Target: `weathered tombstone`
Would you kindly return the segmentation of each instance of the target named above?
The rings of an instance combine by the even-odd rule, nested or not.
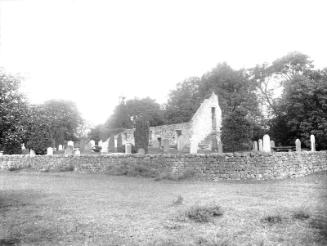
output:
[[[263,152],[271,152],[270,138],[268,134],[265,134],[263,137]]]
[[[139,148],[137,151],[137,154],[141,155],[145,155],[145,150],[143,148]]]
[[[315,140],[315,136],[313,135],[310,136],[311,147],[311,151],[316,151]]]
[[[3,151],[0,151],[0,156],[3,156]]]
[[[95,148],[95,141],[94,140],[90,140],[89,145],[90,143],[91,150],[94,146]]]
[[[30,153],[29,156],[31,157],[35,157],[35,155],[36,155],[34,150],[30,149]]]
[[[111,136],[109,139],[108,150],[110,153],[114,153],[115,151],[115,141],[114,136]]]
[[[21,148],[23,150],[27,149],[26,148],[24,143],[22,143]]]
[[[75,148],[77,149],[74,149],[74,156],[80,156],[80,152],[79,148]]]
[[[47,154],[48,156],[52,156],[53,154],[53,148],[52,147],[48,147],[47,150]]]
[[[258,148],[260,152],[263,151],[263,143],[262,139],[259,139],[258,142]]]
[[[258,151],[258,142],[257,141],[253,141],[253,151],[256,151],[254,152]]]
[[[297,138],[295,142],[296,148],[296,152],[301,152],[301,141],[298,139]]]
[[[62,151],[63,150],[63,146],[60,144],[58,147],[58,151]]]
[[[131,154],[132,152],[132,144],[130,143],[126,143],[125,146],[125,154]]]
[[[72,141],[68,141],[67,144],[67,146],[71,146],[74,147],[74,142]]]
[[[275,143],[273,139],[272,141],[271,139],[270,144],[272,148],[275,147]]]
[[[163,152],[168,152],[169,150],[169,140],[167,139],[163,139],[162,142],[163,148]]]
[[[74,155],[73,154],[73,152],[74,148],[70,145],[68,146],[67,147],[65,150],[64,156],[66,157]]]

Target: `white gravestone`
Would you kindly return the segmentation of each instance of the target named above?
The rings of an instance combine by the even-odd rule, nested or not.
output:
[[[48,156],[52,156],[53,154],[53,148],[52,147],[48,147],[47,150],[47,154]]]
[[[258,142],[258,147],[259,151],[263,151],[263,143],[262,139],[259,139]]]
[[[310,136],[311,147],[311,151],[316,151],[315,142],[315,136],[313,135]]]
[[[58,151],[62,151],[63,150],[63,146],[60,144],[58,147]]]
[[[94,140],[90,140],[90,146],[92,149],[95,145],[95,141]]]
[[[74,149],[74,156],[80,156],[80,152],[79,148],[75,148],[77,149]]]
[[[68,141],[67,146],[71,146],[74,147],[74,142],[72,141]]]
[[[34,157],[36,155],[34,150],[31,149],[30,152],[30,157]]]
[[[301,141],[298,139],[297,138],[295,142],[296,148],[296,152],[301,152]]]
[[[269,152],[267,153],[271,152],[270,138],[268,134],[265,134],[263,137],[263,152]]]
[[[101,139],[98,143],[98,146],[101,147],[102,147],[103,143],[103,141]]]
[[[24,150],[26,149],[24,142],[21,146],[21,149]]]
[[[258,151],[258,143],[259,142],[255,141],[253,143],[253,151],[256,151],[254,152]]]

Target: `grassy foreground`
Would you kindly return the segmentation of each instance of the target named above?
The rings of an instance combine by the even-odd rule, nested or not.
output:
[[[171,181],[167,180],[155,181],[150,178],[139,178],[116,176],[78,174],[70,172],[58,173],[39,173],[23,171],[0,172],[0,245],[211,245],[327,245],[327,174],[322,173],[292,180],[261,182],[226,182],[214,183],[194,181]]]

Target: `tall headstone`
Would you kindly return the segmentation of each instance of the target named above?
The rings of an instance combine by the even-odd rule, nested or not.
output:
[[[162,142],[163,148],[163,152],[168,152],[169,150],[169,140],[167,139],[163,139]]]
[[[132,144],[130,143],[126,143],[125,146],[125,154],[131,154],[132,152]]]
[[[258,142],[258,148],[260,152],[263,151],[263,143],[262,139],[259,139]]]
[[[298,139],[297,138],[295,142],[296,148],[296,152],[301,152],[301,141]]]
[[[315,136],[313,135],[310,136],[311,147],[311,151],[316,151],[315,140]]]
[[[48,147],[47,150],[47,154],[48,156],[52,156],[53,154],[53,148],[52,147]]]
[[[67,144],[67,146],[71,146],[74,147],[74,142],[72,141],[68,141]]]
[[[257,141],[253,141],[253,151],[256,151],[254,152],[258,151],[258,142]]]
[[[30,157],[34,157],[36,155],[34,150],[30,149],[30,155],[29,153]]]
[[[100,152],[103,153],[108,153],[109,149],[109,141],[110,141],[108,138],[107,140],[102,142],[102,146],[100,147],[102,147]]]
[[[63,146],[60,144],[58,147],[58,151],[62,151],[63,150]]]
[[[271,152],[270,138],[268,134],[265,134],[263,137],[263,152],[269,152],[267,153]]]

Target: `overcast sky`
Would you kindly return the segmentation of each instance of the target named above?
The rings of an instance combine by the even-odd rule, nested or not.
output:
[[[225,61],[234,68],[247,68],[265,62],[269,62],[291,51],[300,51],[310,56],[318,67],[327,67],[327,0],[298,1],[280,1],[248,0],[244,1],[166,0],[118,0],[114,1],[104,0],[0,0],[0,66],[7,72],[23,76],[22,89],[32,103],[40,103],[49,99],[69,99],[76,103],[83,117],[93,124],[102,123],[110,116],[121,95],[128,98],[149,96],[164,104],[170,90],[174,89],[176,84],[188,77],[199,76],[215,67],[217,63]]]

